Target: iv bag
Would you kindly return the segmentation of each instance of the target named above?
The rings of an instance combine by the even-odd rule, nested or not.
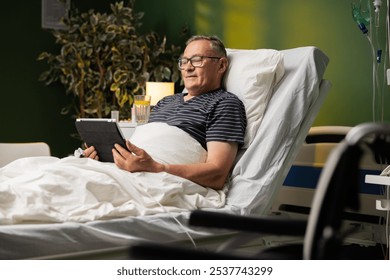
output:
[[[355,22],[356,22],[363,33],[367,33],[368,32],[367,27],[370,23],[370,18],[371,20],[370,13],[370,5],[369,0],[354,0],[356,1],[352,1],[351,5],[352,9],[352,16]],[[366,2],[364,6],[362,2]]]

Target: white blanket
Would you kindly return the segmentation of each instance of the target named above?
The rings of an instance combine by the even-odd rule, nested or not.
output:
[[[84,222],[101,219],[109,219],[118,217],[148,215],[164,212],[175,212],[191,210],[201,208],[219,208],[225,205],[225,193],[200,186],[188,180],[165,173],[149,173],[145,172],[131,173],[120,169],[111,163],[104,163],[84,158],[79,159],[72,156],[61,159],[53,157],[38,157],[19,159],[0,169],[0,224],[6,224],[30,222],[40,223],[73,221]],[[181,147],[185,149],[187,156],[190,150],[193,158],[204,159],[205,153],[204,149],[194,140],[190,136],[179,129],[166,126],[162,124],[142,125],[143,134],[137,134],[133,141],[140,145],[143,139],[152,156],[168,161],[170,157],[174,162],[178,163],[178,154],[182,155]],[[160,143],[159,148],[151,149],[151,131],[169,133],[170,145],[163,145],[154,138],[155,146]]]

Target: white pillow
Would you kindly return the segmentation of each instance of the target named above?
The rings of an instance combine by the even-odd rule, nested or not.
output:
[[[269,49],[245,50],[237,49],[227,49],[229,63],[229,67],[225,75],[223,83],[225,89],[230,92],[237,95],[243,102],[246,108],[247,122],[248,121],[243,148],[247,148],[250,144],[255,136],[261,123],[265,110],[272,95],[274,86],[280,81],[284,74],[283,54],[280,51]]]
[[[202,147],[200,143],[183,130],[165,123],[153,122],[138,126],[130,138],[130,141],[137,146],[145,150],[152,158],[158,162],[168,164],[183,164],[202,163],[206,161],[207,155],[207,151]]]

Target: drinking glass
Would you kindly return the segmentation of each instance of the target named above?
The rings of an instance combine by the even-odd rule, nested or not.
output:
[[[148,95],[135,95],[134,98],[134,113],[137,124],[144,124],[148,122],[149,121],[150,109],[150,103],[151,97]]]

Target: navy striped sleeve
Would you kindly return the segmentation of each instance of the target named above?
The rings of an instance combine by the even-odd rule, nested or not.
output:
[[[206,137],[206,142],[212,141],[216,141],[233,142],[243,145],[246,125],[246,116],[244,106],[240,100],[236,96],[232,95],[228,97],[221,100],[220,101],[211,112],[209,116],[207,132]]]

